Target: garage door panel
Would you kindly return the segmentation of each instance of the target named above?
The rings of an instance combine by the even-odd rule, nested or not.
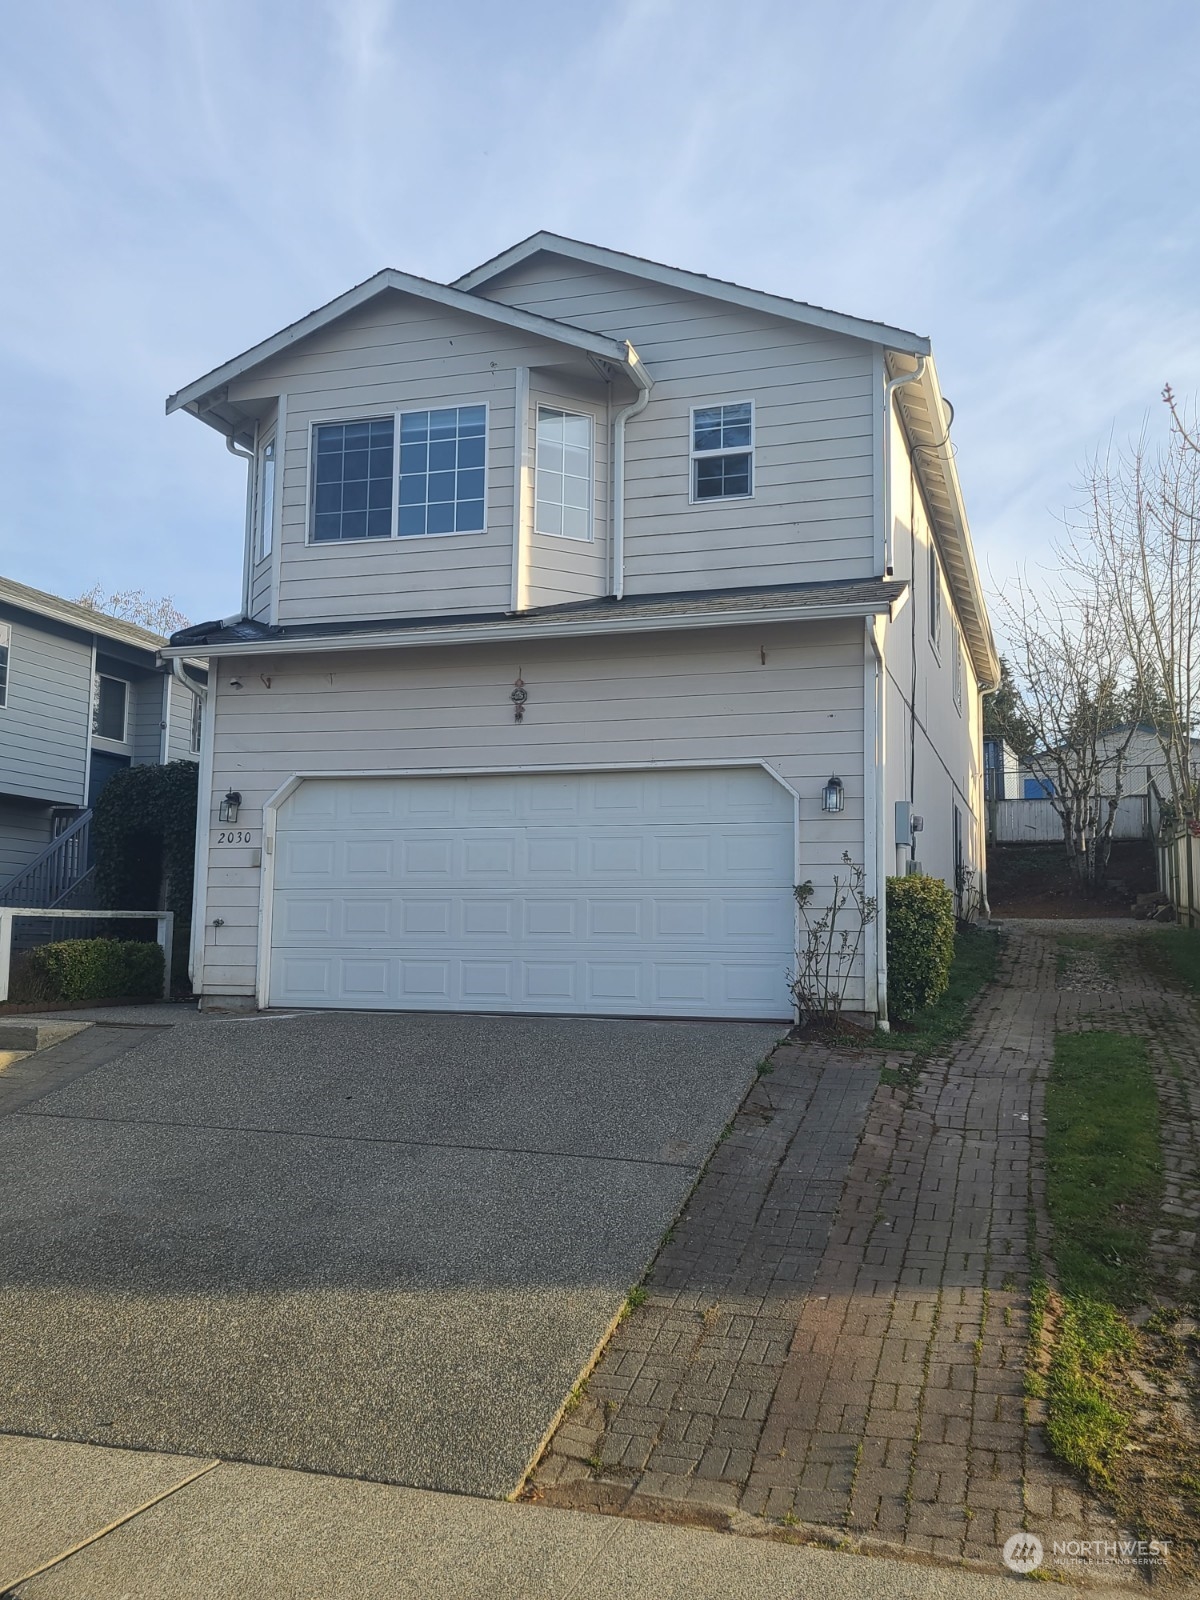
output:
[[[275,1004],[357,1007],[598,1012],[615,1014],[787,1016],[786,972],[793,961],[793,829],[790,797],[761,770],[461,778],[307,781],[281,810],[277,834],[270,996]],[[313,802],[309,790],[330,790]]]

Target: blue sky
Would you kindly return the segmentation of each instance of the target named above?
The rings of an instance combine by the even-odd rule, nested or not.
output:
[[[57,0],[29,8],[9,1],[0,64],[0,200],[6,222],[0,325],[0,573],[71,596],[92,583],[170,593],[193,620],[234,610],[239,586],[243,472],[211,430],[162,410],[166,394],[387,264],[445,281],[541,227],[931,334],[945,391],[955,403],[959,466],[982,567],[1002,584],[1018,562],[1042,557],[1089,453],[1108,436],[1161,425],[1158,391],[1167,378],[1185,395],[1200,390],[1200,240],[1197,228],[1200,8],[1184,3],[874,3],[634,0],[588,6],[536,0],[428,6],[392,0]]]

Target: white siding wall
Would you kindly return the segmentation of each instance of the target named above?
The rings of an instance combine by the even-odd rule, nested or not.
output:
[[[656,382],[650,403],[627,427],[626,587],[631,595],[695,588],[849,579],[874,576],[872,420],[872,349],[864,343],[559,257],[540,254],[481,290],[493,299],[633,342]],[[690,407],[749,399],[755,400],[756,480],[754,499],[690,505]]]
[[[68,805],[83,804],[87,737],[91,703],[91,647],[88,641],[62,636],[13,617],[7,617],[12,629],[7,704],[0,708],[0,793],[31,797]]]
[[[512,544],[513,432],[516,369],[555,367],[566,353],[556,345],[396,294],[388,294],[339,320],[231,387],[231,399],[249,402],[283,393],[286,397],[286,438],[277,470],[276,493],[282,497],[278,622],[378,618],[409,614],[504,612],[511,603]],[[485,533],[313,545],[307,542],[309,433],[314,422],[388,415],[395,410],[482,403],[488,406],[487,529]]]
[[[954,611],[944,571],[941,575],[941,650],[936,651],[931,640],[929,568],[930,521],[899,425],[893,424],[893,464],[894,560],[896,577],[913,580],[910,600],[886,634],[888,681],[885,825],[891,842],[895,835],[895,801],[909,799],[926,824],[916,840],[916,855],[926,872],[954,886],[953,806],[957,804],[962,815],[964,859],[978,870],[984,864],[982,728],[978,683]],[[953,658],[956,647],[962,652],[961,709],[954,703]],[[889,870],[902,872],[906,851],[888,852]],[[912,692],[914,658],[916,665],[916,693]]]
[[[204,823],[217,838],[216,801],[231,786],[244,796],[239,823],[261,839],[262,807],[270,794],[295,772],[426,771],[449,768],[502,772],[526,765],[576,765],[765,759],[800,792],[801,875],[827,884],[845,849],[862,860],[863,647],[861,622],[696,632],[655,641],[629,638],[462,649],[281,658],[218,662],[213,784]],[[209,994],[251,994],[254,990],[260,883],[251,848],[214,846],[210,849],[203,986]],[[827,818],[820,809],[820,788],[835,769],[848,790],[845,813]],[[525,720],[515,724],[509,692],[519,669],[530,691]]]

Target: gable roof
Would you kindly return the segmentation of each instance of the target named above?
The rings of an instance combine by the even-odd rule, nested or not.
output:
[[[77,629],[85,632],[154,653],[167,642],[165,637],[126,620],[112,617],[94,609],[8,579],[0,578],[0,603]]]
[[[211,413],[205,402],[217,396],[229,383],[342,316],[386,292],[397,291],[565,346],[620,368],[630,368],[638,359],[628,342],[618,340],[390,268],[386,268],[168,397],[166,404],[167,414],[184,408],[229,435],[228,424]]]
[[[886,346],[890,349],[914,355],[930,354],[930,339],[909,331],[840,313],[759,290],[541,230],[455,280],[455,289],[473,291],[540,252],[555,254],[612,271],[616,271],[811,326]]]

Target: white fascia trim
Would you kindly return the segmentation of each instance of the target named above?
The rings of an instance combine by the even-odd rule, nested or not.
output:
[[[706,276],[541,231],[453,281],[455,289],[472,291],[537,253],[544,251],[774,316],[883,345],[905,354],[928,354],[931,348],[929,339],[908,331],[828,310]]]
[[[347,634],[262,641],[243,641],[203,647],[208,658],[358,651],[550,640],[800,621],[844,620],[886,614],[892,619],[899,612],[907,595],[907,588],[892,602],[867,602],[706,613],[683,613],[607,620],[591,625],[576,623],[540,624],[509,622],[386,633]],[[160,652],[165,657],[186,654],[193,646]]]
[[[166,413],[182,409],[196,410],[205,397],[340,317],[390,289],[519,330],[558,344],[576,348],[624,368],[628,361],[626,346],[620,341],[498,302],[482,299],[462,291],[392,269],[386,269],[168,397]]]
[[[278,813],[285,801],[306,781],[333,781],[349,779],[376,779],[501,776],[513,773],[535,774],[741,768],[762,770],[792,798],[796,881],[800,870],[800,796],[795,787],[764,758],[712,758],[603,763],[523,763],[487,767],[471,766],[377,769],[344,769],[296,772],[279,785],[263,803],[259,930],[257,951],[255,996],[259,1010],[270,1007],[271,918],[273,901]],[[799,916],[797,907],[797,939]]]

